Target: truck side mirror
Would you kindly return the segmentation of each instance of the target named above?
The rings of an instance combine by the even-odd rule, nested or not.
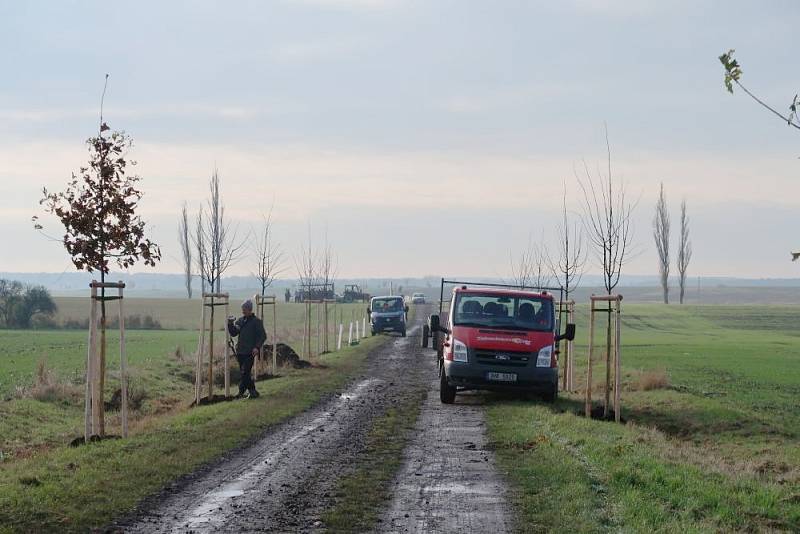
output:
[[[567,323],[565,332],[556,336],[556,341],[561,341],[559,340],[565,339],[569,341],[573,341],[575,337],[576,327],[574,323]]]
[[[430,330],[433,334],[433,332],[438,332],[440,329],[440,319],[438,315],[434,314],[432,314],[429,321],[430,323]]]

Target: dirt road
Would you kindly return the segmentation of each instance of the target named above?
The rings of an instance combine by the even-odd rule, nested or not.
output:
[[[512,517],[504,482],[498,474],[491,451],[487,451],[483,409],[473,404],[481,398],[473,394],[460,394],[455,405],[440,404],[438,393],[438,380],[432,382],[412,439],[404,454],[404,465],[394,484],[393,499],[377,531],[384,532],[484,532],[501,533],[513,530]]]
[[[504,531],[509,524],[502,482],[497,476],[490,454],[484,451],[483,415],[479,408],[462,404],[444,407],[437,402],[435,353],[419,348],[419,332],[423,309],[405,338],[394,338],[371,353],[364,374],[343,392],[268,432],[250,447],[239,450],[186,478],[140,506],[138,514],[113,526],[125,532],[288,532],[324,530],[320,517],[329,504],[337,479],[350,471],[364,445],[364,440],[374,421],[390,407],[428,389],[428,396],[394,488],[394,499],[377,530],[444,532],[453,530]]]

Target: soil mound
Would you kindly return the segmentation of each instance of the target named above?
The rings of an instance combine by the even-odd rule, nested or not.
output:
[[[199,405],[202,406],[224,402],[232,401],[236,400],[236,397],[232,396],[227,397],[222,394],[214,394],[209,401],[209,397],[201,397]],[[190,407],[196,406],[195,401],[191,401]]]
[[[281,367],[291,367],[295,369],[302,369],[309,368],[313,365],[309,362],[301,359],[297,353],[289,346],[283,343],[278,343],[276,346],[276,353],[277,365]],[[273,346],[265,343],[264,348],[264,354],[269,362],[272,354]]]
[[[591,419],[610,422],[615,422],[615,411],[610,407],[607,416],[603,416],[604,409],[602,405],[598,405],[592,407],[591,414]],[[584,410],[580,410],[575,413],[580,416],[584,416],[585,414]],[[620,423],[625,423],[626,419],[622,416],[620,419]]]
[[[89,439],[89,443],[94,443],[106,440],[114,440],[121,439],[121,436],[117,435],[109,435],[103,436],[95,435],[91,435]],[[84,436],[79,436],[71,441],[70,444],[71,447],[76,447],[81,446],[85,444],[85,440]]]

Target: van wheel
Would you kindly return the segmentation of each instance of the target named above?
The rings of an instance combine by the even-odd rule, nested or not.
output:
[[[454,402],[456,394],[456,387],[448,385],[446,374],[442,365],[440,372],[440,401],[445,404],[451,404]]]
[[[545,402],[552,403],[556,401],[558,392],[557,387],[558,386],[554,386],[547,392],[542,397]]]
[[[429,326],[425,323],[422,328],[422,348],[427,348],[428,346],[428,340],[430,332],[429,330]]]

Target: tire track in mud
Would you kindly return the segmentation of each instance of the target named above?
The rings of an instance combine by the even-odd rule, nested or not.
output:
[[[112,526],[112,530],[153,533],[182,532],[292,532],[324,529],[319,518],[330,503],[337,479],[351,470],[375,418],[385,413],[387,408],[420,390],[435,370],[435,354],[419,348],[420,321],[425,315],[425,308],[419,310],[408,337],[393,339],[373,350],[368,357],[364,375],[341,393],[313,408],[281,424],[247,448],[239,450],[185,478],[141,505],[137,514]]]
[[[428,394],[417,422],[414,435],[404,454],[404,464],[392,488],[394,497],[378,528],[377,532],[436,532],[485,532],[500,533],[513,531],[514,521],[505,481],[498,472],[493,454],[487,447],[484,409],[479,405],[481,394],[459,393],[454,404],[448,405],[440,403],[434,368]]]

